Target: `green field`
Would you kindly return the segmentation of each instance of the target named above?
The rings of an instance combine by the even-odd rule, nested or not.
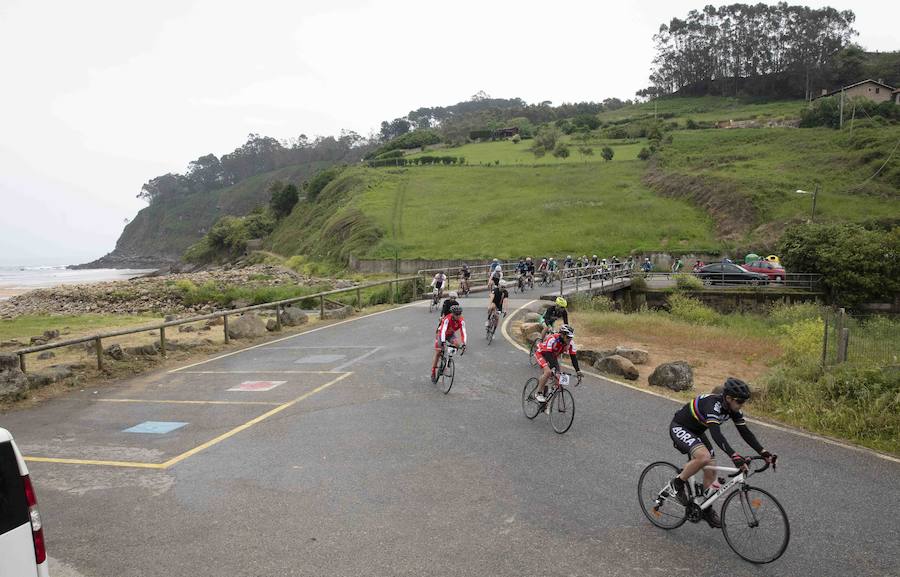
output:
[[[553,164],[583,164],[587,162],[605,162],[600,154],[603,146],[610,146],[615,153],[612,162],[636,160],[641,149],[647,146],[646,140],[633,141],[592,139],[589,143],[594,155],[582,155],[578,150],[580,143],[566,136],[561,141],[569,144],[571,155],[567,158],[556,158],[551,153],[537,158],[530,150],[532,140],[523,140],[517,144],[509,140],[468,144],[456,147],[439,148],[425,152],[418,152],[407,157],[416,158],[424,155],[441,156],[446,155],[465,158],[467,164],[474,165],[498,164],[503,165],[527,166]]]
[[[160,321],[161,317],[146,315],[110,315],[87,314],[83,315],[23,315],[11,320],[0,320],[0,340],[17,339],[26,343],[31,336],[38,336],[49,330],[60,330],[63,339],[87,333],[102,332],[112,327],[127,327],[133,325],[147,324]]]
[[[630,119],[653,118],[654,114],[663,116],[674,115],[666,121],[674,121],[683,127],[689,118],[697,122],[719,122],[753,120],[761,121],[794,119],[799,118],[801,111],[806,104],[804,100],[795,100],[757,103],[744,101],[738,98],[708,96],[687,98],[678,97],[658,99],[654,101],[628,106],[615,110],[600,113],[599,118],[605,122],[618,122]]]

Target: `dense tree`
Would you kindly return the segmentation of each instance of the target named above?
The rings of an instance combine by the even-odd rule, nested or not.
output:
[[[601,151],[601,156],[607,161],[611,161],[614,156],[614,152],[612,148],[608,146],[604,146]]]
[[[667,24],[663,24],[654,38],[656,53],[650,78],[652,86],[638,95],[653,96],[675,92],[735,94],[741,92],[786,96],[809,96],[814,88],[825,80],[827,66],[830,60],[848,44],[855,31],[852,27],[855,17],[852,11],[838,11],[829,7],[814,9],[782,2],[774,5],[758,4],[734,4],[717,7],[709,5],[701,10],[691,10],[685,19],[674,18]]]
[[[269,205],[276,218],[280,219],[290,214],[299,199],[299,191],[297,186],[292,183],[286,184],[280,181],[276,181],[270,185],[269,190],[271,194]]]

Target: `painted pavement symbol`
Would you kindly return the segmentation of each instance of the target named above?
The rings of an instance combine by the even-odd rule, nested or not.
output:
[[[165,434],[180,428],[188,424],[187,422],[170,422],[146,421],[125,430],[122,432],[135,433],[160,434]]]
[[[227,391],[238,391],[251,392],[268,391],[273,389],[278,386],[286,383],[286,381],[246,381],[237,386],[227,389]]]
[[[321,354],[317,355],[312,355],[295,360],[295,364],[324,364],[333,363],[344,359],[347,355],[333,354]]]

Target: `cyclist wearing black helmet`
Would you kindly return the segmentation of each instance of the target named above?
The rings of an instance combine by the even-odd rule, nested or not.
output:
[[[676,412],[670,426],[669,434],[676,449],[688,456],[689,460],[679,475],[670,482],[670,490],[683,504],[687,504],[686,482],[706,465],[715,465],[714,450],[705,433],[708,429],[716,444],[729,456],[736,467],[746,470],[748,461],[733,449],[722,434],[720,427],[729,418],[733,420],[742,439],[770,463],[774,462],[777,456],[765,450],[746,424],[741,408],[751,395],[747,384],[740,379],[729,377],[724,384],[721,393],[699,395]],[[714,509],[710,507],[704,510],[704,518],[711,527],[720,527],[721,523]],[[704,470],[704,490],[716,479],[716,470]]]

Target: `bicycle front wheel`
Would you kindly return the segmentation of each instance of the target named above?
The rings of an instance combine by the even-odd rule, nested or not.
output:
[[[640,476],[638,484],[638,496],[641,509],[650,522],[657,527],[667,530],[675,529],[680,526],[686,521],[687,513],[686,508],[680,504],[674,495],[670,496],[664,491],[668,484],[681,471],[676,466],[666,462],[654,462],[646,467]]]
[[[541,408],[541,404],[534,399],[534,394],[538,387],[538,378],[530,378],[525,383],[522,394],[522,405],[525,416],[529,419],[534,419],[540,412]]]
[[[574,398],[568,389],[562,388],[553,397],[551,401],[550,414],[550,421],[553,428],[558,434],[562,434],[568,431],[574,421],[575,409]]]
[[[752,563],[761,564],[769,563],[779,558],[787,548],[790,536],[789,521],[783,508],[776,498],[766,491],[755,487],[746,486],[732,493],[723,503],[721,515],[722,529],[727,543],[741,558]]]
[[[493,339],[494,334],[496,327],[494,321],[491,321],[488,328],[487,327],[486,334],[487,344],[490,345]]]
[[[455,363],[453,358],[449,358],[443,371],[440,378],[439,385],[440,390],[445,394],[449,393],[454,381],[455,373]]]

